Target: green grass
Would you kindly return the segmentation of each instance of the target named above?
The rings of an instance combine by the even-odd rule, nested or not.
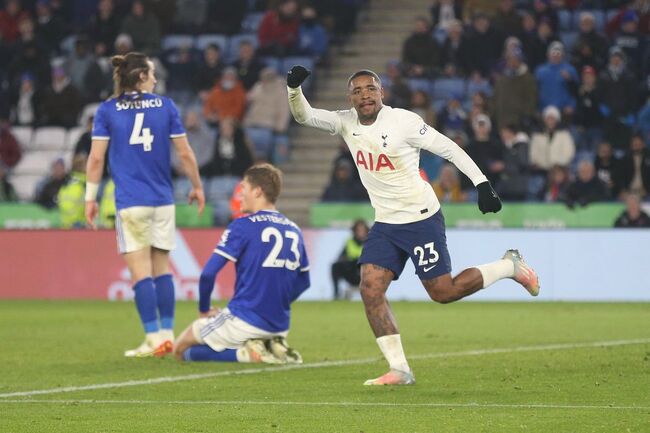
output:
[[[461,303],[443,306],[430,303],[394,303],[394,310],[400,324],[404,346],[417,379],[415,387],[362,387],[363,380],[384,373],[387,369],[369,329],[360,303],[296,303],[289,342],[302,352],[306,365],[323,362],[360,360],[349,365],[288,369],[251,365],[205,363],[181,364],[171,359],[123,359],[122,351],[140,343],[142,336],[132,303],[4,301],[0,302],[0,394],[208,373],[214,376],[200,379],[14,397],[0,396],[0,432],[430,432],[650,432],[650,304],[524,303]],[[178,304],[177,333],[195,317],[195,303]],[[583,343],[638,339],[644,342],[607,346],[578,346]],[[241,375],[228,373],[251,369],[257,372]],[[507,349],[499,353],[479,352],[493,349]],[[539,346],[563,344],[567,346],[544,348]]]

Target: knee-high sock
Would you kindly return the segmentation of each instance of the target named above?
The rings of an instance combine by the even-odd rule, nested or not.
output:
[[[157,308],[157,298],[153,280],[150,276],[139,281],[134,285],[133,289],[135,293],[135,302],[145,333],[153,333],[159,331]]]
[[[156,288],[158,313],[160,317],[161,328],[165,330],[172,330],[174,326],[175,296],[175,292],[173,280],[171,274],[167,274],[156,277],[154,280],[155,288]]]
[[[229,362],[237,362],[237,351],[233,349],[229,349],[219,352],[215,351],[207,345],[197,345],[191,347],[184,352],[183,357],[185,361],[206,361]]]

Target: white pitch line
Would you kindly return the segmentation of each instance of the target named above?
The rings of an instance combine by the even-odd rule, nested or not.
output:
[[[19,399],[15,400],[0,400],[0,404],[57,404],[72,405],[85,404],[89,405],[96,404],[101,405],[105,404],[126,405],[138,404],[147,405],[191,405],[266,406],[270,405],[283,406],[324,406],[347,407],[400,407],[423,408],[500,408],[523,409],[571,409],[602,410],[606,409],[613,410],[649,410],[650,406],[633,406],[558,404],[540,404],[536,403],[524,404],[480,403],[476,402],[462,403],[402,403],[380,402],[333,402],[329,401],[319,402],[291,401],[263,401],[219,400],[198,400],[194,401],[176,400],[98,400],[82,399],[78,400],[70,399],[47,400],[33,399]]]
[[[72,386],[38,390],[4,393],[0,393],[0,399],[82,391],[119,388],[143,385],[149,385],[202,379],[226,376],[232,376],[302,369],[322,368],[366,364],[377,362],[381,358],[374,357],[358,359],[320,362],[269,367],[254,368],[177,376],[168,376],[148,379],[109,383],[78,386]],[[429,359],[511,353],[556,350],[565,350],[596,347],[609,347],[650,343],[650,338],[642,339],[620,340],[578,343],[571,343],[513,347],[509,348],[482,349],[452,352],[447,352],[409,356],[410,359]]]

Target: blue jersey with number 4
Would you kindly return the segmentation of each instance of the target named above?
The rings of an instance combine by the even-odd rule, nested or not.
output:
[[[214,252],[235,263],[237,276],[233,298],[229,302],[228,307],[233,314],[252,325],[270,332],[281,332],[289,329],[290,313],[290,304],[309,287],[309,264],[301,232],[297,225],[279,212],[263,210],[251,215],[234,220],[224,232]]]
[[[108,140],[109,165],[115,185],[116,208],[120,209],[135,206],[162,206],[174,203],[170,156],[170,138],[185,136],[185,132],[176,106],[169,98],[151,93],[132,93],[109,99],[100,105],[95,115],[91,139]]]

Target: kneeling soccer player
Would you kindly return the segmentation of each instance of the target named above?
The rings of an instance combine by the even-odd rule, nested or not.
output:
[[[290,304],[300,296],[310,285],[308,261],[301,231],[297,225],[275,209],[275,203],[281,189],[281,171],[269,164],[258,164],[246,170],[241,186],[242,210],[251,214],[233,221],[224,232],[213,254],[205,266],[200,279],[199,319],[193,322],[175,342],[174,353],[178,360],[195,361],[213,361],[283,363],[302,363],[301,356],[287,345],[286,339],[290,321]],[[237,275],[234,295],[225,309],[217,311],[210,308],[210,299],[216,275],[228,261],[234,261]]]

